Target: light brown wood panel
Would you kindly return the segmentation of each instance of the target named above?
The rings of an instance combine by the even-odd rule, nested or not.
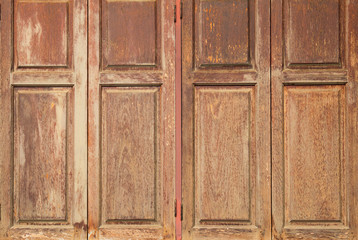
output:
[[[102,165],[103,213],[103,222],[108,223],[113,223],[121,221],[142,222],[154,222],[158,220],[157,211],[158,204],[156,200],[161,194],[160,182],[161,176],[157,176],[157,168],[160,168],[161,164],[158,158],[157,140],[158,130],[158,89],[150,87],[145,88],[139,87],[127,88],[107,87],[102,89],[102,151],[103,161]]]
[[[0,203],[1,207],[0,238],[17,239],[87,239],[87,78],[87,0],[38,1],[8,0],[1,0],[1,45],[1,57],[0,106],[2,110],[0,117]]]
[[[52,2],[39,2],[15,1],[15,22],[14,26],[15,32],[15,66],[20,68],[25,67],[68,67],[72,58],[69,52],[71,48],[72,37],[71,30],[73,23],[73,19],[71,15],[72,11],[72,7],[70,1]]]
[[[183,5],[182,52],[183,50],[182,73],[182,196],[183,210],[182,239],[270,239],[270,194],[270,101],[269,46],[269,13],[270,1],[216,1],[184,0]]]
[[[355,42],[358,37],[357,19],[358,2],[343,0],[316,1],[296,0],[273,0],[271,6],[271,57],[272,141],[272,239],[356,239],[358,235],[357,206],[357,157],[357,87],[357,48]],[[297,68],[292,70],[287,68]]]
[[[89,0],[89,88],[89,98],[88,177],[89,205],[88,209],[89,219],[89,239],[174,239],[175,229],[174,214],[175,192],[175,176],[174,73],[174,1],[164,0],[135,0],[131,1],[113,0]]]
[[[111,69],[117,67],[127,67],[132,68],[136,66],[153,67],[157,67],[158,58],[161,54],[158,54],[160,42],[160,11],[158,11],[161,1],[153,0],[130,1],[102,0],[102,24],[103,68]]]
[[[196,104],[195,111],[196,121],[195,125],[196,132],[195,161],[196,171],[195,178],[196,188],[195,192],[196,198],[196,224],[221,224],[225,223],[229,225],[242,222],[250,222],[251,209],[250,202],[252,188],[250,188],[254,179],[250,178],[250,170],[254,167],[251,161],[253,156],[251,146],[254,142],[254,122],[252,118],[254,113],[253,91],[254,87],[195,87],[195,100]]]
[[[16,223],[22,222],[45,221],[58,221],[67,222],[67,212],[72,208],[67,209],[68,201],[72,198],[67,194],[71,194],[72,186],[69,186],[67,182],[72,180],[73,168],[73,155],[71,150],[67,152],[68,146],[73,145],[72,125],[73,121],[72,117],[73,115],[72,110],[68,109],[70,101],[72,100],[71,88],[67,89],[59,88],[48,89],[42,88],[15,88],[14,145],[14,173],[15,186],[14,195],[15,205],[14,212]]]
[[[285,177],[285,204],[287,223],[298,224],[304,222],[305,224],[323,222],[326,224],[330,222],[341,222],[346,215],[345,207],[346,205],[345,182],[345,166],[343,156],[344,124],[345,94],[343,86],[319,86],[315,87],[305,86],[290,86],[284,88],[284,117],[285,135],[284,139],[285,153],[285,169],[287,169],[287,174]]]

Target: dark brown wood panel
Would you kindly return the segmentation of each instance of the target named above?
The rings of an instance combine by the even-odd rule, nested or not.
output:
[[[103,68],[128,67],[142,66],[143,67],[156,67],[157,63],[157,57],[161,56],[156,53],[161,49],[157,47],[159,39],[158,29],[160,30],[159,20],[157,17],[160,13],[158,6],[160,6],[160,0],[127,1],[117,0],[102,0],[102,25],[103,63]]]
[[[196,17],[196,24],[198,24],[197,45],[196,45],[199,63],[198,64],[199,67],[220,65],[237,65],[248,64],[250,56],[249,49],[249,0],[213,1],[205,1],[198,1],[199,7]]]
[[[184,0],[183,5],[182,52],[183,50],[182,73],[182,195],[183,211],[182,234],[183,239],[270,239],[270,135],[269,56],[269,13],[270,1],[216,1]]]
[[[48,1],[37,2],[21,1],[15,1],[15,22],[14,26],[15,32],[15,66],[20,68],[27,67],[67,67],[71,59],[71,55],[69,53],[71,47],[71,34],[68,28],[73,25],[70,15],[72,12],[72,1],[58,1],[54,2]]]
[[[0,202],[1,213],[0,228],[0,239],[87,239],[87,22],[87,0],[11,0],[0,0],[1,12],[0,46],[1,72],[0,90],[2,114],[0,116]]]
[[[196,186],[195,194],[196,196],[196,224],[200,225],[250,223],[251,213],[251,193],[253,188],[249,186],[255,186],[252,181],[250,170],[255,167],[250,160],[253,156],[251,146],[255,142],[253,138],[255,129],[253,116],[254,105],[253,98],[254,92],[254,87],[195,87],[195,98],[196,106],[195,110],[196,120],[195,126],[196,132],[195,160],[196,170],[195,180]]]
[[[157,168],[161,166],[158,157],[157,141],[158,129],[158,89],[150,87],[127,88],[107,87],[102,89],[102,148],[103,164],[102,168],[103,210],[103,221],[107,223],[113,223],[122,221],[143,222],[154,222],[158,220],[157,211],[158,204],[156,200],[161,194],[160,181],[161,177],[157,175]]]
[[[340,8],[340,0],[288,0],[283,2],[284,7],[283,9],[285,38],[286,60],[287,67],[296,67],[304,65],[337,65],[341,64],[340,35],[340,20],[342,16]]]
[[[14,193],[15,205],[14,213],[17,225],[22,222],[45,221],[55,221],[66,222],[68,214],[67,203],[71,197],[67,195],[72,193],[72,187],[68,185],[68,178],[72,181],[73,167],[73,156],[72,151],[67,152],[68,146],[73,144],[72,126],[73,120],[72,118],[73,114],[71,109],[67,109],[72,98],[71,89],[55,88],[51,89],[41,88],[16,88],[15,93],[14,162],[14,167],[15,189]]]

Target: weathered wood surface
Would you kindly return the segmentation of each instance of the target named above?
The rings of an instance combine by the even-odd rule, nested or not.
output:
[[[269,10],[270,1],[190,1],[184,0],[182,43],[183,48],[182,109],[182,134],[183,138],[182,155],[182,188],[184,212],[182,239],[270,239],[270,205],[270,91],[269,31],[270,27]]]
[[[316,1],[296,0],[286,1],[273,0],[271,6],[271,57],[272,144],[272,239],[356,239],[358,230],[357,213],[357,174],[358,170],[357,153],[357,110],[357,48],[356,43],[358,31],[356,23],[358,2],[342,0]]]
[[[173,16],[174,2],[166,0],[126,1],[89,0],[89,88],[88,97],[89,101],[88,172],[89,206],[88,210],[89,226],[88,239],[174,239],[175,229],[174,215],[175,179],[174,96],[174,25]]]
[[[87,239],[87,21],[87,0],[51,1],[15,1],[2,0],[1,5],[1,97],[0,106],[2,110],[0,130],[0,197],[1,203],[0,236],[12,239]]]

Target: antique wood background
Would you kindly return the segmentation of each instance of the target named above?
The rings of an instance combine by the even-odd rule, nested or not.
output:
[[[358,0],[181,0],[26,0],[0,0],[1,13],[0,26],[0,239],[176,239],[302,239],[358,239]],[[183,206],[183,220],[181,220],[181,202]]]

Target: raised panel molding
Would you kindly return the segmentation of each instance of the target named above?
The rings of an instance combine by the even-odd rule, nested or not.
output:
[[[155,0],[135,0],[131,1],[115,0],[103,0],[102,13],[102,34],[103,56],[102,63],[104,69],[117,69],[142,67],[147,68],[149,67],[154,68],[159,67],[160,39],[158,28],[160,29],[160,11],[158,11],[160,4]]]
[[[250,57],[250,29],[250,21],[254,20],[250,18],[250,9],[251,1],[245,0],[229,0],[225,1],[207,0],[197,0],[196,3],[198,6],[198,11],[196,11],[196,22],[195,22],[197,31],[195,37],[196,67],[235,67],[250,66],[251,62]]]
[[[161,183],[159,171],[161,166],[158,154],[158,123],[159,113],[158,111],[159,87],[102,87],[102,94],[102,191],[103,207],[102,215],[103,224],[123,224],[127,223],[140,224],[157,223],[160,219],[159,205],[157,201],[160,196],[160,187]]]
[[[14,17],[14,43],[15,68],[68,68],[71,66],[72,58],[72,1],[29,1],[15,0]]]
[[[252,177],[254,172],[253,168],[252,157],[254,154],[251,147],[254,142],[254,123],[253,119],[254,109],[254,86],[216,87],[196,86],[195,91],[195,185],[195,194],[196,198],[195,203],[195,222],[196,226],[205,225],[239,225],[252,223],[251,203],[252,199],[251,191],[256,188]]]
[[[343,43],[340,29],[342,28],[340,21],[344,17],[343,5],[343,0],[285,0],[283,9],[284,21],[285,57],[285,63],[288,68],[333,68],[341,67],[342,63]]]
[[[345,86],[284,86],[284,135],[285,183],[285,225],[298,225],[305,226],[309,225],[346,224],[346,198],[345,187],[346,181],[344,153]]]
[[[16,224],[25,223],[33,223],[40,222],[48,224],[59,222],[66,223],[70,220],[68,214],[72,206],[68,204],[71,199],[72,185],[68,183],[72,181],[73,152],[71,148],[73,144],[72,110],[69,106],[72,96],[72,88],[23,88],[19,87],[14,90],[15,111],[14,118],[14,212],[14,216]]]

